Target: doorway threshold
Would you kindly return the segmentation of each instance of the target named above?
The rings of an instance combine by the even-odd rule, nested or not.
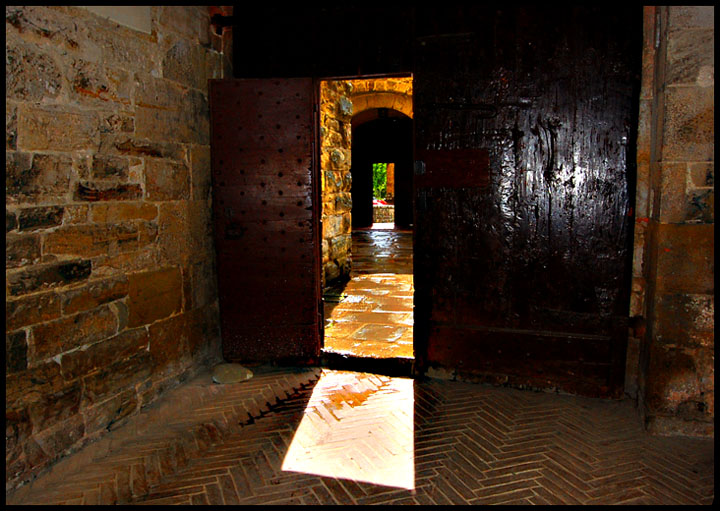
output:
[[[380,358],[364,357],[328,351],[323,350],[321,354],[321,367],[329,369],[373,373],[393,377],[413,377],[414,373],[414,359],[405,357]]]

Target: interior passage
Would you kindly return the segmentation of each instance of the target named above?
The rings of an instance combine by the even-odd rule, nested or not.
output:
[[[412,231],[364,229],[352,231],[352,270],[350,280],[344,284],[337,284],[327,289],[324,295],[325,319],[325,351],[362,357],[379,358],[413,358],[413,274]]]

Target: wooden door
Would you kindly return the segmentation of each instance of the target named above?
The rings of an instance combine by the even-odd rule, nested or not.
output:
[[[415,339],[421,365],[472,374],[488,381],[566,390],[591,395],[621,395],[624,372],[630,281],[634,152],[640,50],[641,8],[549,7],[499,8],[476,5],[450,10],[430,7],[417,9],[414,96],[416,160]]]
[[[260,362],[316,363],[320,352],[321,332],[319,233],[315,175],[315,88],[311,78],[288,79],[245,79],[211,80],[210,88],[213,206],[223,355],[227,361]]]

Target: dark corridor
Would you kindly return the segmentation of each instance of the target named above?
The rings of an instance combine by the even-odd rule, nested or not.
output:
[[[411,228],[413,221],[412,183],[413,147],[412,135],[413,131],[412,119],[404,116],[379,118],[353,127],[352,132],[352,229],[370,227],[373,222],[373,204],[372,163],[395,163],[395,192],[394,199],[396,227],[406,229]]]

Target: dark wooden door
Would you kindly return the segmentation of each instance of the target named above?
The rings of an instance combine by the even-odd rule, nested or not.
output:
[[[561,389],[591,395],[620,395],[623,383],[630,281],[632,220],[630,183],[634,182],[634,121],[637,117],[641,14],[640,8],[546,7],[496,8],[477,5],[453,9],[418,8],[414,92],[416,163],[415,343],[423,365],[471,374],[488,381]]]
[[[230,361],[316,363],[320,350],[320,317],[319,228],[314,167],[315,157],[315,88],[311,78],[211,80],[210,87],[213,204],[223,356]]]

